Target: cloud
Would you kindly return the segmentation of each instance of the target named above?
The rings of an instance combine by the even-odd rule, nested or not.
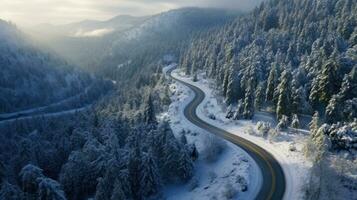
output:
[[[154,14],[176,8],[193,6],[202,7],[207,7],[224,8],[245,10],[250,9],[259,4],[263,0],[99,0],[45,0],[0,0],[0,18],[24,25],[33,25],[42,23],[63,24],[88,19],[104,20],[120,14],[126,14],[140,16]]]
[[[114,29],[97,29],[95,30],[86,32],[82,30],[77,31],[74,35],[74,37],[99,37],[110,33],[113,32]]]

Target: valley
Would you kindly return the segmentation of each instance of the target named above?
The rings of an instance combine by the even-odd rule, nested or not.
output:
[[[4,0],[0,5],[0,200],[173,200],[228,199],[311,200],[357,200],[357,3],[352,0],[270,0],[248,1],[241,0],[213,1],[108,1],[101,2],[89,0],[40,3],[33,0],[20,4],[14,1]]]

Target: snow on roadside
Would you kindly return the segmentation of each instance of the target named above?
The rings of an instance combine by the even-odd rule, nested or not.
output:
[[[188,143],[194,143],[199,153],[199,159],[195,163],[195,175],[188,184],[176,184],[170,185],[164,188],[164,195],[168,200],[194,199],[230,199],[229,197],[237,191],[237,195],[233,195],[233,199],[253,199],[260,187],[261,181],[261,175],[258,167],[245,151],[230,142],[224,142],[226,146],[224,150],[214,162],[209,162],[204,159],[205,143],[210,134],[194,125],[184,117],[183,111],[187,104],[193,99],[194,95],[190,89],[178,83],[173,82],[170,86],[171,91],[173,92],[172,101],[168,112],[160,117],[166,117],[170,119],[170,124],[173,131],[178,138],[180,137],[182,130],[185,130]],[[243,179],[247,181],[248,186],[248,190],[244,192],[240,191],[242,185],[238,181]],[[175,66],[174,64],[164,68],[165,75],[167,70]]]
[[[209,86],[214,84],[213,83],[203,78],[205,74],[198,74],[198,82],[193,82],[190,77],[188,77],[178,70],[174,70],[172,75],[176,78],[196,86],[203,90],[206,95],[204,101],[198,108],[197,113],[200,118],[209,123],[239,136],[254,142],[268,151],[277,159],[282,166],[286,177],[286,191],[284,199],[294,200],[295,199],[303,199],[301,189],[306,181],[311,164],[304,157],[302,151],[303,143],[306,138],[306,135],[298,134],[290,134],[283,132],[277,137],[272,140],[264,139],[264,138],[250,133],[257,131],[255,122],[260,121],[272,121],[273,119],[266,115],[258,115],[252,120],[241,120],[237,121],[225,118],[224,105],[218,103],[220,98],[219,95],[215,95],[215,91]],[[212,113],[217,119],[213,120],[209,117]],[[291,151],[292,146],[297,149],[295,151]]]

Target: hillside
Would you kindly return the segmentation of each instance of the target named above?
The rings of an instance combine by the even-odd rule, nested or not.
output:
[[[127,62],[133,58],[142,57],[140,58],[151,61],[144,61],[137,60],[136,65],[142,65],[138,62],[150,62],[153,60],[147,57],[155,57],[154,60],[161,58],[164,54],[173,53],[177,55],[181,46],[188,42],[190,37],[199,31],[207,30],[218,26],[222,26],[227,22],[237,15],[237,13],[216,9],[183,8],[166,12],[152,16],[136,17],[125,15],[120,15],[111,19],[104,21],[87,20],[70,24],[58,26],[50,25],[44,25],[36,26],[28,30],[38,43],[47,48],[50,48],[69,61],[89,71],[107,75],[114,74],[109,77],[115,79],[121,79],[115,74],[123,74],[123,72],[115,70],[116,66]]]
[[[223,28],[197,36],[180,58],[180,65],[187,75],[191,75],[195,81],[198,75],[204,73],[204,77],[209,80],[214,80],[219,96],[223,97],[226,109],[226,118],[233,120],[252,120],[260,113],[273,114],[278,122],[276,127],[268,122],[258,122],[257,127],[258,131],[273,130],[286,131],[289,137],[304,137],[289,129],[309,128],[309,131],[302,152],[307,159],[312,161],[313,165],[310,172],[310,179],[302,190],[306,199],[354,199],[356,192],[355,183],[357,138],[357,2],[350,0],[324,0],[320,1],[306,0],[272,0],[263,3],[248,15],[238,18]],[[266,132],[267,137],[277,137],[273,132]],[[335,180],[332,187],[328,180]],[[340,171],[341,167],[347,171]]]
[[[116,80],[126,80],[133,77],[137,78],[145,74],[150,75],[148,71],[153,71],[157,70],[156,65],[157,61],[167,54],[177,58],[181,51],[189,42],[192,37],[202,31],[206,31],[223,26],[239,14],[217,9],[184,8],[182,9],[173,10],[153,16],[140,25],[123,33],[115,33],[111,36],[112,44],[106,50],[97,66],[97,70],[109,77]]]
[[[336,116],[334,109],[337,100],[343,109],[347,109],[355,104],[355,100],[346,102],[356,97],[355,88],[348,88],[351,94],[339,99],[343,92],[347,93],[344,82],[355,83],[355,70],[357,63],[356,50],[357,52],[356,3],[348,0],[320,1],[316,2],[311,0],[297,1],[286,1],[274,0],[263,4],[248,16],[239,18],[225,28],[196,39],[182,58],[181,64],[186,70],[186,74],[194,74],[200,69],[206,71],[209,77],[216,79],[226,99],[226,103],[236,105],[241,99],[244,107],[242,118],[251,118],[256,109],[270,109],[277,113],[278,119],[285,115],[290,117],[294,114],[308,114],[312,115],[314,111],[319,111],[322,116],[327,109],[326,121],[351,121],[357,114],[350,109],[351,116]]]
[[[14,112],[25,109],[47,105],[73,96],[83,92],[85,88],[92,84],[95,79],[87,74],[74,68],[65,61],[57,57],[50,53],[40,50],[20,31],[13,25],[0,20],[0,63],[1,67],[0,76],[0,113]]]
[[[67,24],[61,25],[43,24],[28,28],[25,29],[31,36],[36,41],[44,47],[51,49],[70,62],[75,64],[85,69],[89,67],[92,68],[93,63],[101,56],[102,50],[107,48],[111,44],[111,39],[105,39],[115,32],[124,32],[143,23],[148,17],[136,17],[125,15],[120,15],[105,21],[88,20]]]

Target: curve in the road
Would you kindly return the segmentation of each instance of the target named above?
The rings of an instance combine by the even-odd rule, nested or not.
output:
[[[284,173],[282,168],[278,161],[274,157],[274,156],[259,146],[243,138],[238,136],[216,127],[204,121],[197,116],[196,111],[197,108],[205,98],[205,95],[203,91],[197,87],[175,78],[176,77],[171,76],[172,69],[167,72],[170,76],[173,79],[190,88],[195,94],[194,99],[185,107],[184,112],[185,117],[194,124],[201,128],[206,130],[227,140],[237,145],[248,153],[254,160],[260,169],[261,171],[263,180],[262,185],[255,199],[262,200],[278,200],[283,199],[286,185]]]

